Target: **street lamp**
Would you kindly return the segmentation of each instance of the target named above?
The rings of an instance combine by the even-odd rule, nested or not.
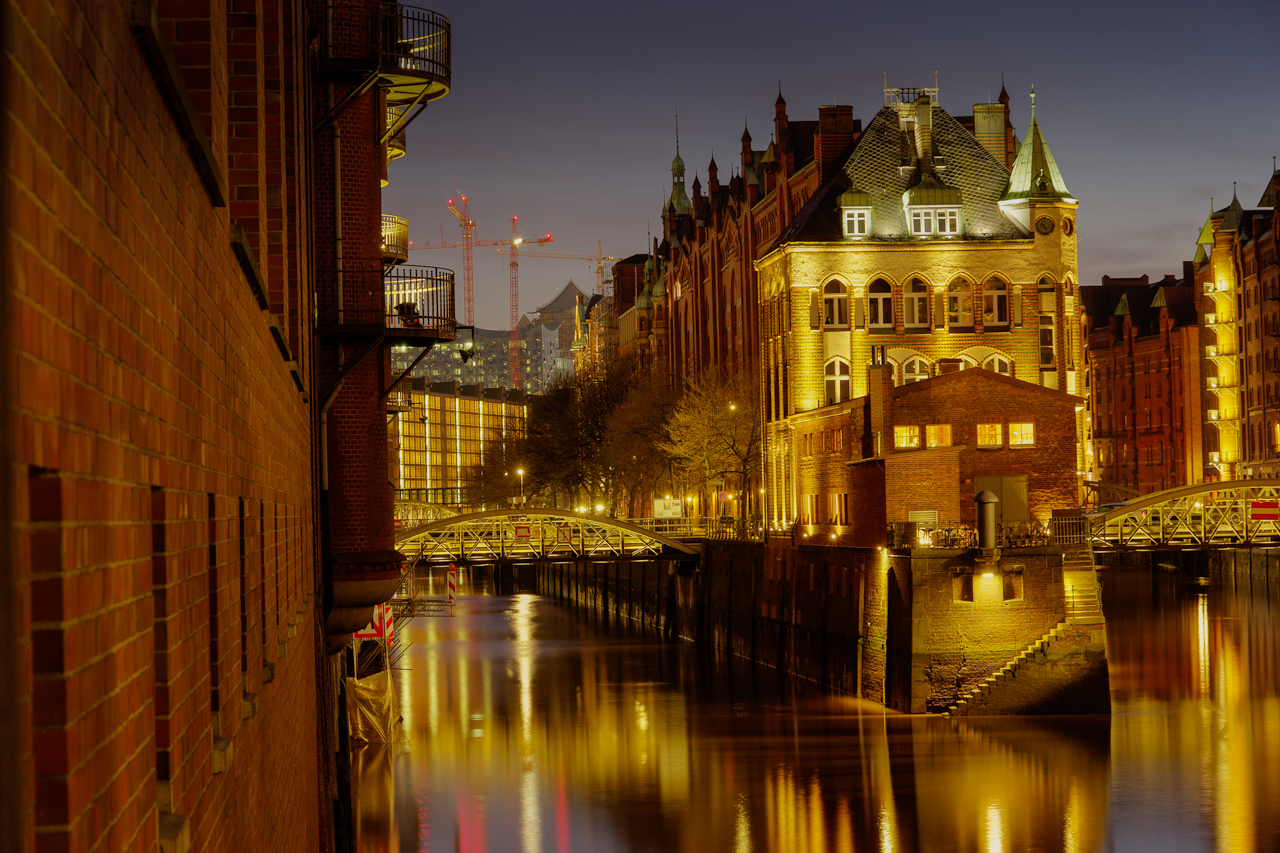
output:
[[[521,501],[521,505],[523,506],[525,502],[524,485],[523,486],[524,469],[522,468],[517,469],[517,473],[520,479]]]

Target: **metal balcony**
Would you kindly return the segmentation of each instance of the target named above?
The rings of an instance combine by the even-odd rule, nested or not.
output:
[[[381,236],[382,240],[381,245],[383,262],[389,264],[400,264],[408,260],[408,224],[405,218],[388,214],[382,214]]]
[[[449,92],[451,81],[451,25],[449,19],[433,11],[394,3],[382,3],[381,8],[381,53],[379,67],[380,85],[385,90],[387,105],[402,105],[424,103],[441,98]]]
[[[403,265],[386,267],[379,259],[345,259],[336,268],[317,272],[318,332],[326,337],[357,338],[383,337],[388,343],[425,347],[429,342],[454,340],[456,333],[453,271],[441,268]]]

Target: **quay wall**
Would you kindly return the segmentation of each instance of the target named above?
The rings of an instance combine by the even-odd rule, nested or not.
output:
[[[988,577],[968,552],[925,549],[903,552],[872,548],[798,546],[781,539],[763,543],[706,541],[701,561],[585,561],[516,567],[516,584],[578,606],[597,609],[606,618],[629,620],[669,636],[720,649],[903,712],[944,711],[1065,619],[1063,552],[1053,549],[1021,549],[1006,555]],[[1068,698],[1061,712],[1073,712]]]

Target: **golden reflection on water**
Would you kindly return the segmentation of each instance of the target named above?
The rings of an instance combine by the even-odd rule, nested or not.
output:
[[[1267,851],[1280,849],[1280,699],[1276,699],[1280,637],[1271,606],[1201,590],[1155,590],[1148,577],[1131,590],[1135,602],[1110,617],[1109,638],[1116,715],[1110,719],[900,717],[849,697],[826,697],[804,685],[783,687],[774,673],[708,661],[691,648],[600,625],[598,619],[530,595],[463,597],[454,619],[418,619],[402,632],[410,647],[396,676],[405,734],[392,771],[392,750],[354,757],[361,850],[581,853],[620,851],[910,853],[915,850],[984,853],[1129,851]]]

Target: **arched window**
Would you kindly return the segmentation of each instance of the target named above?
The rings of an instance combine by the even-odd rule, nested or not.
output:
[[[972,294],[972,285],[968,281],[961,279],[951,284],[948,289],[948,327],[970,328],[974,325]]]
[[[868,318],[869,326],[874,330],[884,331],[893,327],[894,319],[892,300],[892,290],[890,284],[882,279],[877,279],[870,285],[868,301]]]
[[[916,329],[929,327],[929,289],[927,285],[918,279],[913,279],[907,284],[904,299],[904,318],[906,327]]]
[[[1008,298],[1007,287],[1004,282],[993,279],[983,284],[983,318],[984,328],[988,329],[1001,326],[1007,327],[1009,323]]]
[[[930,363],[924,359],[919,357],[913,357],[906,360],[903,365],[902,378],[903,384],[910,384],[930,378],[931,370]]]
[[[848,362],[836,357],[825,366],[825,388],[826,404],[831,405],[845,401],[850,398],[850,378]]]
[[[647,330],[647,320],[643,317],[639,317],[639,329],[642,333]]]
[[[1008,376],[1012,376],[1011,362],[1006,357],[997,354],[989,357],[983,362],[982,367],[997,373]]]
[[[847,289],[840,281],[831,281],[824,286],[823,293],[823,328],[836,327],[847,327],[849,323],[848,314]]]
[[[664,320],[664,306],[660,304],[655,307],[655,319],[659,321]]]

